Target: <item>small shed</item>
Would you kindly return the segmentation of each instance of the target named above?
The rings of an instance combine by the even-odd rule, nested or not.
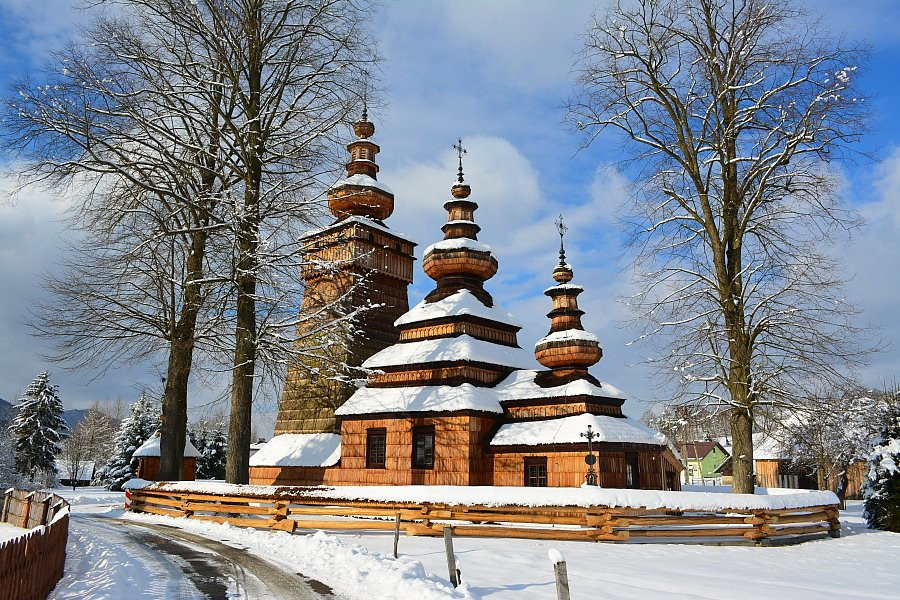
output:
[[[78,487],[89,486],[94,475],[95,469],[95,462],[91,461],[85,461],[77,465],[77,473],[73,474],[73,466],[68,464],[59,465],[58,481],[62,485],[69,487]]]
[[[134,452],[133,457],[138,459],[138,463],[135,476],[138,478],[150,481],[157,481],[160,462],[160,433],[158,430]],[[196,461],[200,454],[187,437],[185,441],[184,455],[180,480],[187,481],[192,481],[196,479]]]

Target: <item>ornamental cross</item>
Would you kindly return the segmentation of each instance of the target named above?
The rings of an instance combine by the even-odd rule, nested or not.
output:
[[[560,237],[560,249],[559,253],[560,261],[560,265],[565,265],[565,253],[563,241],[565,233],[568,231],[568,227],[564,223],[562,214],[560,214],[554,224],[556,227]]]
[[[452,146],[457,151],[459,159],[458,176],[458,182],[463,183],[463,172],[462,159],[463,155],[467,153],[466,149],[463,148],[461,138],[459,138],[457,143]]]

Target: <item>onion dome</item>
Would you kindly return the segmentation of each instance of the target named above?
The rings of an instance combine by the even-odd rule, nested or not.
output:
[[[597,337],[591,333],[584,331],[581,321],[584,312],[578,308],[577,297],[583,290],[581,286],[570,284],[574,274],[571,266],[566,262],[563,238],[566,229],[561,216],[556,223],[560,238],[560,259],[551,276],[558,284],[547,289],[544,294],[552,299],[552,309],[548,316],[552,322],[548,335],[538,341],[535,346],[535,357],[540,364],[555,371],[565,370],[586,372],[588,368],[600,360],[602,353]]]
[[[438,283],[437,289],[426,297],[426,301],[431,302],[442,299],[462,289],[468,289],[488,307],[493,306],[493,300],[483,287],[483,283],[495,275],[498,269],[498,261],[493,257],[490,246],[477,241],[477,235],[481,228],[474,222],[474,212],[478,207],[477,203],[468,200],[472,188],[463,180],[462,156],[465,152],[461,139],[454,147],[459,155],[459,167],[457,180],[450,189],[453,199],[445,203],[444,207],[448,212],[448,220],[442,227],[445,239],[428,247],[425,251],[423,266],[424,272]]]
[[[388,218],[394,210],[394,195],[390,189],[377,181],[378,166],[375,161],[375,155],[380,151],[380,147],[369,139],[375,132],[375,125],[368,120],[367,112],[364,108],[360,121],[354,122],[353,129],[357,139],[346,146],[351,156],[346,166],[347,177],[337,182],[328,190],[328,202],[331,212],[339,219],[354,215],[380,220]]]

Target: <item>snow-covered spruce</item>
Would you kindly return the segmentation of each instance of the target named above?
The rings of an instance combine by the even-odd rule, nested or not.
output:
[[[227,446],[227,435],[224,422],[213,423],[202,421],[189,429],[188,434],[189,440],[198,451],[200,455],[197,460],[196,469],[196,478],[201,479],[224,479],[226,462]]]
[[[867,460],[868,474],[863,486],[865,505],[864,515],[870,527],[896,532],[900,532],[900,411],[892,416],[879,441],[872,450]]]
[[[39,474],[44,474],[45,484],[51,484],[57,473],[56,458],[62,451],[61,442],[68,434],[68,429],[63,416],[64,410],[56,386],[49,383],[50,372],[42,372],[32,381],[23,397],[19,399],[16,415],[9,429],[15,451],[15,470],[33,483]]]
[[[160,426],[158,408],[142,393],[138,401],[131,405],[131,414],[121,425],[116,437],[116,447],[114,457],[111,461],[105,475],[104,483],[108,489],[116,491],[121,490],[123,484],[133,476],[136,462],[133,458],[134,453],[145,441],[151,437]]]

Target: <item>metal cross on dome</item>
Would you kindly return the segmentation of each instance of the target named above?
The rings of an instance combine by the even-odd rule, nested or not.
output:
[[[457,151],[459,159],[458,176],[458,182],[461,183],[463,182],[463,172],[462,159],[463,155],[467,153],[467,150],[463,148],[461,138],[459,138],[457,143],[452,146]]]
[[[565,265],[565,253],[563,241],[565,233],[568,231],[568,227],[564,224],[563,219],[563,215],[561,213],[558,218],[554,223],[560,236],[560,249],[559,253],[560,261],[560,265]]]

